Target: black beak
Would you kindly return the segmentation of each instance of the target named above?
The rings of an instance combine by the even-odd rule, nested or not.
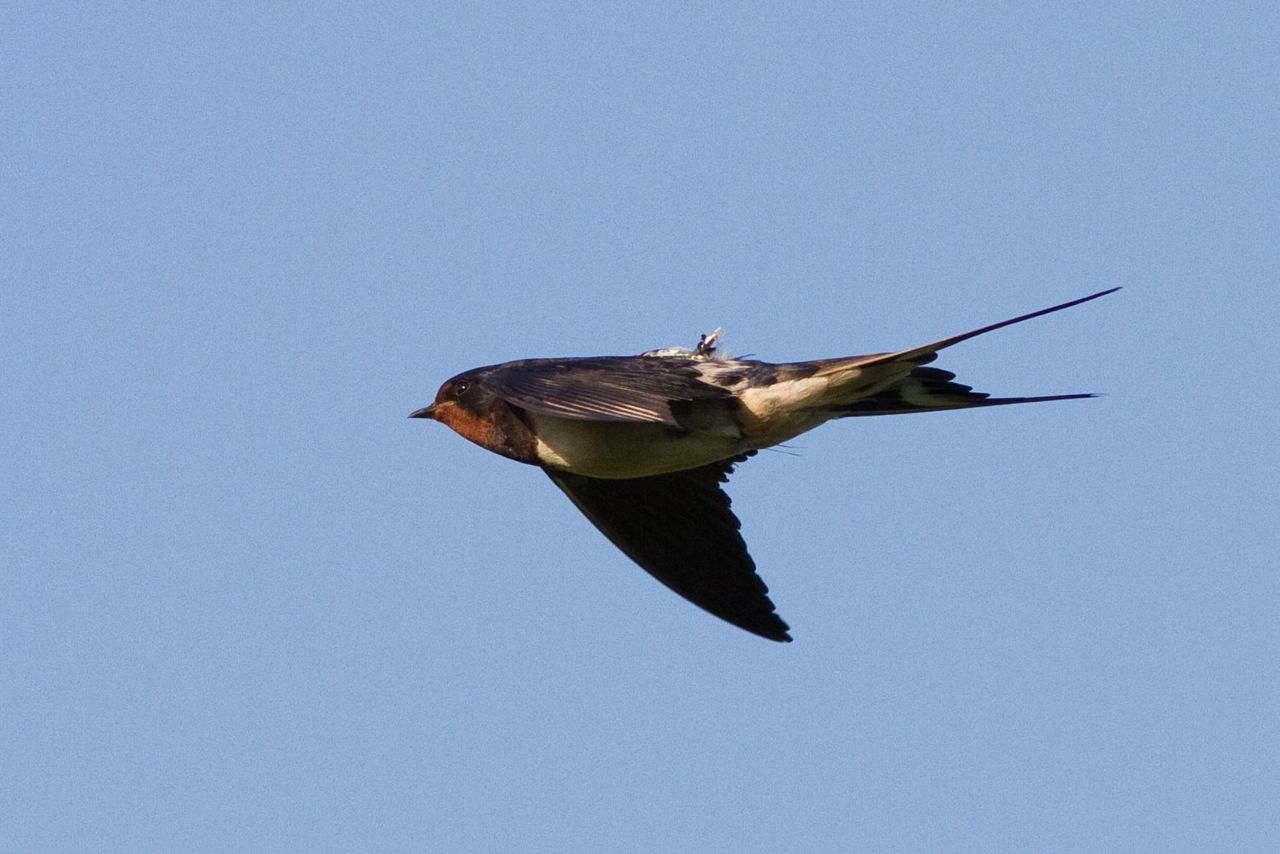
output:
[[[434,419],[435,413],[435,406],[433,404],[426,407],[418,409],[410,413],[408,417],[411,418],[415,418]]]

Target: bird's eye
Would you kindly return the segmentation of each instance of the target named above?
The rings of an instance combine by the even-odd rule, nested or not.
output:
[[[460,381],[455,384],[454,389],[455,395],[460,396],[466,393],[470,388],[470,383],[466,381]]]

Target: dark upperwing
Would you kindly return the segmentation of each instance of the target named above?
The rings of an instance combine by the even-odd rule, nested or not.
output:
[[[778,616],[739,531],[741,524],[730,508],[730,499],[721,487],[735,466],[754,452],[698,468],[655,476],[629,479],[599,479],[548,469],[547,474],[602,533],[645,570],[681,596],[709,612],[745,630],[775,641],[791,641],[787,624]]]

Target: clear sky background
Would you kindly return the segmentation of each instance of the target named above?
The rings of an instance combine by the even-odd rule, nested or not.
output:
[[[8,851],[1275,851],[1280,845],[1279,498],[1280,16],[1272,4],[500,4],[115,4],[106,8],[37,3],[7,7],[1,29],[0,421],[0,849]],[[732,351],[785,361],[905,347],[1116,285],[1120,294],[961,345],[938,362],[985,391],[1009,394],[1103,391],[1100,400],[835,423],[742,466],[730,489],[755,558],[797,640],[782,646],[743,633],[688,605],[626,561],[537,470],[484,453],[437,424],[405,419],[456,371],[519,357],[637,353],[723,326]]]

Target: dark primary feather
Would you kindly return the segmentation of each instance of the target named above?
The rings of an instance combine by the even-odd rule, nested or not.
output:
[[[737,463],[747,459],[754,452],[699,468],[656,476],[617,480],[598,479],[547,469],[547,474],[604,535],[649,573],[678,594],[711,613],[750,632],[777,641],[789,641],[788,627],[777,614],[739,532],[740,522],[731,510],[729,498],[721,487]]]
[[[493,367],[484,379],[496,394],[515,405],[539,414],[584,420],[659,423],[679,428],[683,426],[681,419],[672,409],[672,403],[716,402],[736,406],[738,401],[729,391],[701,381],[696,362],[688,359],[667,357],[596,357],[571,359],[535,359],[508,363]]]

